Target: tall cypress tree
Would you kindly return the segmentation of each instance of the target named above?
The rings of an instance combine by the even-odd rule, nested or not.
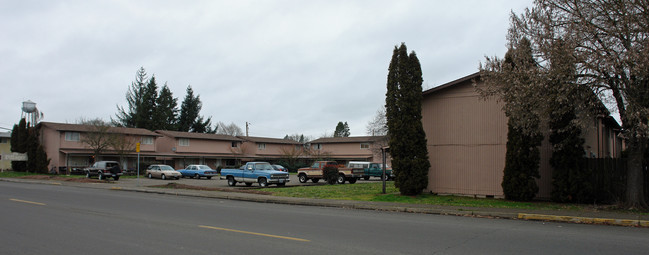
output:
[[[530,41],[524,38],[515,47],[507,52],[504,61],[504,70],[509,74],[515,74],[519,79],[512,83],[503,85],[503,96],[505,103],[505,114],[509,118],[508,123],[507,147],[503,180],[501,184],[506,200],[529,201],[535,197],[539,189],[535,178],[540,178],[539,169],[540,154],[539,147],[543,140],[543,136],[539,130],[540,120],[537,110],[539,101],[534,96],[536,91],[532,89],[535,85],[534,78],[536,66],[532,54]]]
[[[17,125],[13,127],[10,140],[11,150],[12,152],[23,153],[27,153],[27,140],[29,135],[25,118],[22,118]],[[13,171],[23,172],[27,170],[27,163],[24,161],[11,161]]]
[[[402,195],[418,195],[428,186],[428,173],[430,166],[427,149],[427,143],[421,120],[422,81],[423,81],[420,63],[414,51],[408,55],[406,46],[403,42],[399,48],[395,46],[389,68],[387,80],[386,107],[386,114],[388,130],[390,151],[392,158],[392,164],[395,175],[395,185]]]

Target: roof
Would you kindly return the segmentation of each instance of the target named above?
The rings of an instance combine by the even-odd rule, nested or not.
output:
[[[461,84],[468,81],[481,79],[480,78],[480,74],[481,73],[478,72],[471,74],[453,81],[438,86],[427,90],[422,92],[424,96],[456,85]]]
[[[314,140],[309,143],[313,144],[334,143],[348,143],[369,142],[374,142],[385,138],[385,136],[359,136],[355,137],[331,137],[321,138]]]
[[[69,131],[84,132],[88,132],[92,130],[92,125],[76,124],[59,123],[49,122],[41,122],[38,124],[58,131]],[[121,134],[137,135],[148,136],[161,136],[154,132],[150,131],[146,129],[138,128],[112,127],[109,127],[108,133]]]
[[[0,137],[11,137],[11,132],[0,132]]]
[[[280,144],[282,144],[301,145],[301,143],[293,140],[288,139],[270,138],[258,137],[242,136],[238,136],[238,138],[248,141],[259,143]]]
[[[243,140],[233,136],[227,135],[218,134],[202,133],[184,132],[176,131],[160,130],[156,130],[156,132],[162,135],[174,138],[182,138],[195,139],[210,140],[233,141],[243,141]]]

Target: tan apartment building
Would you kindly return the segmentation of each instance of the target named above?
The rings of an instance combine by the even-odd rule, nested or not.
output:
[[[299,157],[303,156],[303,151],[304,147],[303,144],[296,141],[287,139],[269,138],[245,136],[239,136],[237,137],[243,140],[242,148],[244,152],[254,155],[255,160],[266,161],[274,161],[290,157]]]
[[[422,107],[422,122],[427,140],[427,146],[431,167],[429,171],[429,184],[427,190],[434,193],[500,197],[504,196],[501,185],[505,160],[507,137],[507,118],[502,109],[502,103],[493,98],[485,100],[480,98],[474,86],[483,86],[478,73],[473,74],[423,92]],[[617,135],[620,127],[615,120],[609,116],[603,116],[595,119],[592,126],[584,130],[585,152],[591,157],[619,157],[622,149],[622,140]],[[552,150],[545,133],[546,138],[541,148],[540,176],[538,198],[550,198],[552,185],[552,169],[549,163]]]
[[[111,160],[120,161],[126,169],[136,169],[138,159],[135,150],[135,143],[140,143],[140,163],[144,165],[158,163],[168,164],[177,169],[181,169],[190,164],[203,164],[215,168],[222,166],[234,166],[252,160],[278,161],[295,153],[300,157],[304,157],[303,145],[291,140],[257,137],[238,137],[226,135],[182,132],[158,130],[154,132],[145,129],[112,127],[106,130],[107,135],[116,135],[131,142],[128,150],[118,151],[110,147],[104,149],[98,159],[93,158],[93,149],[83,140],[93,131],[93,127],[88,125],[40,122],[41,141],[50,161],[49,168],[61,169],[86,167],[95,161],[104,160]]]
[[[106,160],[120,161],[125,168],[136,169],[135,147],[135,143],[141,142],[141,151],[140,153],[143,158],[156,158],[156,139],[162,135],[145,129],[133,128],[111,127],[105,131],[106,135],[114,135],[123,140],[124,149],[119,150],[109,147],[102,152],[99,159],[93,158],[94,154],[93,149],[84,142],[88,135],[97,129],[90,125],[70,124],[47,122],[39,122],[41,143],[50,161],[49,169],[53,168],[58,169],[65,167],[72,168],[89,166],[93,161]]]
[[[5,154],[11,154],[11,144],[10,146],[11,133],[9,132],[0,132],[0,155]],[[11,161],[7,160],[0,160],[0,170],[8,170],[12,168],[11,163]]]
[[[157,161],[170,165],[176,169],[181,169],[190,164],[200,164],[207,165],[214,169],[220,166],[233,166],[242,160],[250,159],[254,158],[254,154],[248,151],[243,144],[244,140],[233,136],[217,134],[193,133],[188,132],[168,131],[157,130],[156,132],[162,136],[158,140],[157,157]]]
[[[335,160],[341,163],[346,163],[350,161],[363,161],[380,163],[383,159],[381,151],[381,148],[387,147],[387,141],[385,136],[359,136],[355,137],[335,137],[321,138],[314,140],[309,143],[309,150],[313,158],[318,158]],[[388,156],[387,159],[389,165],[390,159]]]

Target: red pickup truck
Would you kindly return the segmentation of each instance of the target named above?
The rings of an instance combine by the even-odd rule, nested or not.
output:
[[[346,168],[342,167],[335,161],[316,161],[309,167],[302,168],[298,169],[298,179],[301,183],[305,183],[309,180],[312,180],[312,182],[316,183],[323,178],[323,168],[328,165],[334,165],[338,166],[339,174],[337,181],[338,184],[344,184],[346,181],[352,184],[355,183],[359,179],[363,177],[364,172],[364,168]]]

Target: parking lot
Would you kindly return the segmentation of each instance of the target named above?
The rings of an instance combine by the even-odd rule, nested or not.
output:
[[[165,180],[157,179],[149,179],[141,175],[139,178],[132,177],[126,178],[120,178],[118,182],[124,185],[133,186],[145,186],[164,185],[170,183],[176,183],[194,186],[204,187],[225,188],[233,188],[227,185],[227,180],[221,180],[220,177],[213,177],[212,179],[200,178],[202,179],[182,178],[178,180],[172,179]],[[295,174],[290,174],[290,181],[286,185],[287,187],[294,186],[304,186],[327,185],[322,179],[317,184],[310,181],[301,184]],[[371,182],[376,182],[380,181],[379,178],[372,178],[367,181],[361,179],[356,183]],[[236,188],[249,188],[243,183],[237,183]],[[251,186],[254,187],[260,187],[256,183]],[[342,185],[356,185],[352,184],[346,183]],[[278,187],[275,185],[271,185],[268,187]]]

